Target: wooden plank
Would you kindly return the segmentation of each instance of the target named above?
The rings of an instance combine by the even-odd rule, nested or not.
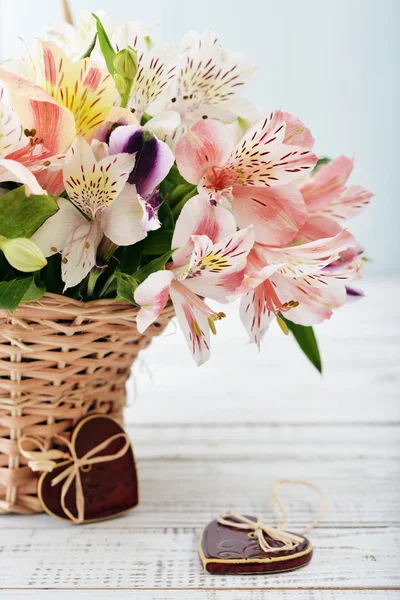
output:
[[[400,426],[281,426],[255,425],[235,426],[186,426],[162,427],[140,426],[129,429],[137,457],[141,487],[141,505],[124,521],[124,527],[201,527],[227,507],[241,511],[250,511],[274,523],[276,519],[268,503],[269,484],[277,478],[292,478],[312,481],[319,485],[326,495],[327,511],[321,527],[383,526],[400,524]],[[308,488],[290,486],[282,489],[282,495],[288,505],[292,527],[300,528],[313,519],[318,499]],[[59,528],[61,523],[44,516],[29,518],[22,516],[3,516],[0,520],[1,528]],[[105,528],[120,528],[120,520],[104,523]]]
[[[165,589],[218,589],[309,588],[324,589],[351,588],[360,589],[371,588],[398,589],[400,585],[400,572],[398,568],[398,557],[400,549],[400,528],[374,529],[344,529],[316,530],[313,535],[315,555],[311,563],[305,568],[284,574],[265,576],[211,576],[200,569],[196,546],[199,532],[194,529],[147,529],[126,530],[121,519],[121,530],[105,529],[103,523],[87,527],[66,527],[62,529],[42,531],[3,530],[0,543],[1,566],[0,588],[10,589],[72,588]]]
[[[276,589],[254,590],[143,590],[134,589],[134,595],[132,590],[71,590],[65,591],[57,589],[57,600],[355,600],[398,600],[400,596],[399,592],[395,590],[314,590],[307,589],[301,590],[284,590]],[[0,598],[6,600],[54,600],[54,590],[31,590],[13,591],[7,590],[0,593]]]

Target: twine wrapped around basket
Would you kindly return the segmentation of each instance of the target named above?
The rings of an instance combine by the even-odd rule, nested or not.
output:
[[[34,513],[43,511],[36,494],[38,473],[32,472],[19,452],[18,441],[22,435],[33,435],[42,439],[48,450],[52,445],[52,438],[57,433],[68,439],[73,427],[82,417],[91,413],[109,414],[121,422],[126,398],[125,386],[132,364],[141,350],[148,346],[152,338],[162,332],[173,315],[173,307],[168,305],[155,323],[141,336],[137,331],[135,321],[137,310],[130,303],[102,300],[84,303],[62,296],[47,293],[40,301],[23,304],[12,314],[5,310],[0,310],[0,513]]]

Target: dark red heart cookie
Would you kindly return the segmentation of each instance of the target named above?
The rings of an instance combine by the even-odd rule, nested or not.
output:
[[[264,552],[254,536],[254,532],[223,525],[214,520],[206,526],[200,537],[199,546],[199,554],[204,570],[213,574],[265,574],[293,570],[303,566],[310,562],[312,555],[312,547],[311,542],[301,535],[302,541],[295,550],[284,550],[276,552]],[[274,540],[265,534],[265,538],[271,546],[279,548],[284,543]],[[234,517],[228,516],[223,518],[233,523],[237,522]],[[246,517],[257,522],[256,518],[252,516]]]
[[[108,462],[100,462],[81,467],[79,471],[84,501],[84,517],[82,522],[90,522],[112,518],[122,514],[135,507],[139,502],[138,481],[136,467],[132,447],[122,427],[113,419],[105,415],[92,415],[79,422],[72,433],[71,444],[75,451],[76,455],[79,459],[104,442],[117,435],[122,433],[94,455],[97,456],[115,455],[129,442],[128,450],[121,456]],[[50,515],[66,520],[71,521],[70,517],[63,510],[61,498],[62,491],[66,478],[53,486],[51,482],[74,463],[69,460],[65,460],[57,465],[52,472],[42,474],[39,480],[38,489],[38,495],[44,509]],[[74,479],[69,487],[65,497],[65,507],[78,519],[76,479]]]

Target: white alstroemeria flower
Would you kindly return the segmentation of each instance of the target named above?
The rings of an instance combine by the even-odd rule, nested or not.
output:
[[[65,283],[65,289],[72,287],[81,282],[96,264],[96,253],[100,242],[104,235],[117,245],[131,245],[146,237],[148,230],[158,228],[159,222],[154,223],[155,215],[149,215],[144,201],[138,196],[135,186],[126,182],[136,162],[133,154],[123,153],[107,157],[105,144],[95,142],[94,149],[81,137],[77,137],[67,155],[63,171],[64,184],[70,200],[62,198],[58,199],[59,211],[48,219],[32,238],[44,252],[46,257],[58,252],[62,252],[62,278]]]
[[[128,104],[128,108],[133,112],[139,122],[142,116],[159,97],[175,78],[177,65],[184,49],[179,45],[155,42],[150,37],[150,27],[138,22],[128,22],[116,28],[111,38],[112,45],[118,51],[130,45],[137,53],[138,69]],[[173,108],[166,111],[157,111],[163,113],[162,117],[153,123],[153,128],[150,123],[149,128],[158,135],[162,132],[166,135],[172,133],[179,124],[179,116]]]
[[[250,102],[239,95],[257,68],[250,66],[242,55],[230,52],[223,48],[217,39],[214,31],[209,29],[201,35],[191,32],[186,35],[182,42],[184,52],[180,58],[176,70],[176,75],[165,88],[157,100],[149,107],[148,112],[153,116],[166,111],[175,111],[179,113],[182,122],[166,140],[173,148],[184,132],[202,118],[213,118],[226,122],[234,122],[238,116],[245,116],[253,110]]]

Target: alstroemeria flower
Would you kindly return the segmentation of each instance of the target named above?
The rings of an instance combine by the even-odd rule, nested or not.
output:
[[[301,325],[313,325],[331,317],[333,309],[345,304],[346,292],[345,282],[355,277],[361,264],[353,261],[330,271],[327,266],[338,260],[341,253],[353,247],[356,243],[354,237],[345,230],[333,237],[284,248],[268,247],[256,244],[249,256],[245,282],[242,291],[248,290],[241,300],[241,319],[247,330],[251,340],[260,345],[261,338],[272,319],[282,313],[290,320]]]
[[[308,210],[308,217],[303,227],[297,234],[296,238],[303,241],[310,241],[335,235],[341,231],[341,224],[346,220],[358,214],[368,205],[373,193],[362,187],[354,185],[345,187],[352,172],[355,161],[342,155],[328,164],[323,166],[307,181],[301,185],[300,189]]]
[[[124,153],[135,154],[136,161],[133,169],[128,178],[128,183],[135,184],[138,194],[144,198],[150,196],[156,188],[166,176],[174,163],[174,155],[168,146],[147,129],[139,125],[120,125],[110,135],[109,142],[110,154],[115,154]]]
[[[176,45],[161,43],[156,44],[150,39],[148,26],[135,22],[128,22],[116,28],[111,37],[111,42],[114,48],[118,51],[130,45],[137,52],[138,68],[127,107],[135,114],[139,122],[143,115],[168,86],[175,76],[178,58],[182,53],[182,48]],[[176,118],[176,112],[164,115],[165,122],[171,119],[169,130],[174,130],[179,122]]]
[[[214,118],[226,122],[231,122],[248,111],[248,101],[238,96],[257,69],[246,62],[244,57],[236,53],[231,53],[222,47],[212,29],[209,29],[200,35],[192,31],[184,37],[181,45],[185,50],[179,59],[175,77],[155,102],[148,109],[149,114],[156,115],[164,111],[176,111],[180,116],[180,124],[166,141],[174,147],[183,133],[202,118]]]
[[[233,138],[229,127],[215,120],[201,120],[181,138],[176,149],[176,160],[180,172],[188,182],[198,185],[200,190],[207,195],[212,202],[228,202],[239,227],[245,227],[253,223],[256,240],[263,244],[278,245],[289,244],[306,220],[307,212],[301,193],[291,182],[309,172],[315,165],[317,158],[308,147],[291,145],[292,139],[296,139],[292,126],[294,118],[279,111],[275,111],[252,127],[235,147]],[[301,134],[311,143],[312,137],[307,130]],[[286,132],[289,123],[290,129],[288,137]]]
[[[59,211],[47,220],[32,238],[42,249],[46,257],[58,252],[62,252],[62,277],[66,289],[79,284],[96,264],[96,253],[99,244],[104,235],[115,244],[121,246],[134,244],[144,238],[149,230],[159,227],[159,220],[148,214],[145,201],[137,194],[135,186],[127,182],[135,163],[135,156],[127,153],[103,157],[106,145],[94,146],[95,150],[101,153],[102,158],[98,160],[91,146],[81,137],[77,137],[67,156],[63,170],[64,184],[70,200],[59,198]]]
[[[237,232],[233,217],[225,208],[211,206],[203,197],[195,196],[187,202],[178,219],[172,242],[172,248],[178,248],[173,256],[173,262],[167,265],[167,270],[157,272],[152,274],[136,289],[134,299],[142,307],[137,318],[138,331],[142,333],[156,320],[170,298],[173,302],[177,318],[197,365],[203,364],[208,358],[210,351],[210,330],[215,334],[215,321],[225,315],[213,311],[200,296],[226,302],[241,285],[246,265],[246,258],[254,243],[254,236],[250,227]]]
[[[75,63],[71,62],[57,45],[51,42],[38,42],[36,55],[32,57],[32,81],[0,67],[0,80],[7,82],[12,104],[22,126],[26,137],[25,143],[9,153],[5,158],[18,161],[34,171],[39,182],[49,193],[60,193],[62,189],[62,161],[75,136],[79,134],[88,139],[92,138],[95,131],[106,119],[111,109],[115,92],[114,82],[109,73],[101,71],[90,59],[84,59]]]

